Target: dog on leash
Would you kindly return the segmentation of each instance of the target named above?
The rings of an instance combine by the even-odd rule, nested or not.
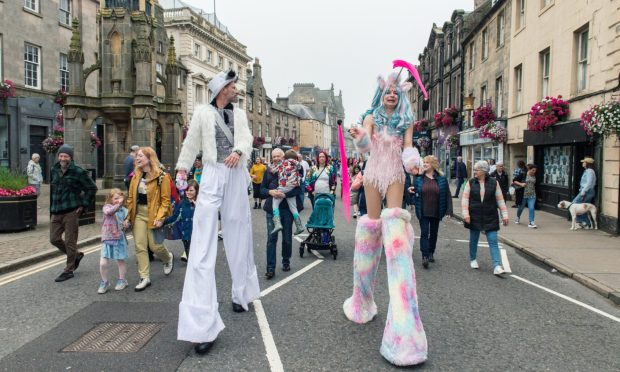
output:
[[[567,201],[562,201],[556,206],[560,209],[567,209],[571,215],[572,223],[570,230],[577,230],[577,216],[586,214],[590,222],[590,226],[594,226],[594,229],[598,229],[597,222],[597,210],[596,206],[590,203],[574,203]]]

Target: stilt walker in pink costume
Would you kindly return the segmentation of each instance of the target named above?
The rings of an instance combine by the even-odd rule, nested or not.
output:
[[[409,212],[401,208],[405,176],[403,166],[408,173],[417,174],[421,156],[412,145],[413,116],[409,102],[404,95],[411,87],[411,83],[400,84],[396,74],[391,74],[386,82],[380,77],[371,108],[361,120],[364,127],[349,129],[359,153],[371,152],[364,174],[364,184],[368,214],[360,218],[357,225],[355,239],[353,295],[344,302],[343,309],[348,319],[359,324],[369,322],[378,312],[373,296],[376,276],[383,246],[386,254],[390,300],[380,353],[392,364],[403,366],[419,364],[427,360],[427,341],[418,308],[415,273],[412,258],[414,235],[410,222],[411,216]],[[382,198],[387,200],[387,208],[381,211]]]

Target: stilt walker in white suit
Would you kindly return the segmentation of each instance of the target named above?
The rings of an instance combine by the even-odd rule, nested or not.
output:
[[[233,71],[219,73],[209,82],[208,87],[214,98],[210,104],[198,108],[195,112],[176,167],[181,175],[190,168],[197,154],[202,150],[205,164],[195,211],[193,232],[181,303],[179,307],[178,339],[195,343],[195,351],[200,354],[208,352],[218,335],[225,327],[219,314],[214,273],[218,243],[218,210],[221,214],[224,247],[232,277],[232,307],[235,312],[247,311],[250,302],[259,297],[260,292],[253,252],[252,226],[247,191],[250,179],[246,164],[252,148],[252,136],[249,130],[245,111],[233,106],[238,94],[236,86],[237,77]]]

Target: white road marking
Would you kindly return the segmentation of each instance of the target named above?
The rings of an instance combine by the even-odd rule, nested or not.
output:
[[[261,291],[261,297],[263,297],[282,286],[293,280],[316,266],[325,261],[321,260],[318,260],[298,271],[288,277]]]
[[[478,246],[479,247],[489,247],[488,242],[483,241],[479,241]],[[453,239],[443,239],[446,240],[454,241],[458,242],[469,243],[469,240]],[[498,243],[498,247],[503,249],[503,245],[500,243]]]
[[[66,262],[66,256],[61,256],[50,260],[46,261],[40,264],[34,265],[18,271],[14,273],[9,274],[3,277],[0,281],[0,286],[5,285],[17,280],[34,274],[52,267],[67,263]],[[95,245],[86,247],[80,250],[85,255],[98,251],[102,248],[100,244]]]
[[[267,358],[272,372],[283,372],[284,370],[273,336],[271,332],[261,300],[258,299],[253,301],[254,308],[266,351]]]
[[[325,257],[317,251],[315,250],[310,249],[312,250],[310,250],[317,258],[322,259],[326,258]]]
[[[516,275],[509,275],[512,277],[549,293],[573,303],[591,311],[598,314],[608,318],[619,323],[620,323],[620,318],[617,317],[598,309],[584,303],[571,298],[565,295],[547,288]]]
[[[502,266],[505,272],[508,273],[512,273],[506,250],[504,249],[500,249],[500,251]]]

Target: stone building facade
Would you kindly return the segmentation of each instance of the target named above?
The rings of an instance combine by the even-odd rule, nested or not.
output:
[[[159,0],[160,4],[164,9],[164,22],[166,31],[169,36],[174,37],[176,49],[180,64],[189,72],[186,76],[182,70],[179,79],[179,98],[186,123],[191,122],[191,118],[196,106],[209,103],[213,98],[208,90],[207,85],[211,78],[221,71],[235,70],[239,77],[237,87],[240,93],[239,98],[239,107],[245,107],[247,99],[247,81],[246,66],[253,59],[247,55],[247,47],[234,38],[214,13],[207,13],[180,0]]]
[[[464,64],[464,96],[473,98],[474,106],[491,105],[497,117],[496,124],[507,128],[508,106],[510,79],[510,55],[512,0],[498,0],[493,3],[489,1],[481,3],[474,13],[482,15],[471,28],[469,33],[463,38]],[[493,159],[498,162],[505,162],[507,171],[511,172],[514,167],[505,144],[479,137],[477,129],[473,127],[472,111],[466,111],[460,136],[460,142],[463,159],[467,166],[471,170],[476,161]],[[524,159],[524,149],[514,148],[515,153],[511,159]]]
[[[252,68],[247,71],[248,80],[247,85],[247,100],[246,109],[250,128],[255,138],[255,148],[254,155],[270,160],[272,148],[279,147],[285,150],[292,148],[298,151],[300,129],[299,128],[299,116],[285,105],[282,105],[275,102],[268,96],[262,78],[262,68],[259,58],[255,58]]]
[[[580,116],[589,106],[620,98],[620,42],[620,28],[617,23],[620,18],[620,7],[617,0],[566,1],[552,0],[543,1],[521,0],[512,0],[512,19],[510,49],[510,82],[508,109],[508,142],[511,162],[522,156],[538,165],[538,185],[539,204],[547,210],[565,215],[555,207],[560,199],[572,200],[577,193],[582,170],[580,160],[591,155],[595,160],[595,170],[598,177],[596,203],[599,208],[600,227],[619,233],[619,193],[620,145],[617,137],[612,136],[608,138],[588,137],[580,127]],[[550,132],[532,132],[527,130],[528,112],[532,106],[546,96],[559,96],[570,101],[570,113],[567,120],[553,126]]]
[[[101,54],[97,63],[89,67],[84,66],[84,50],[78,24],[75,20],[69,52],[70,76],[72,83],[64,109],[65,123],[65,142],[75,146],[75,160],[87,168],[103,167],[104,187],[121,185],[124,177],[122,165],[131,145],[150,146],[155,149],[162,163],[169,168],[173,166],[178,154],[181,142],[182,117],[180,101],[177,96],[177,88],[179,72],[173,38],[168,39],[164,27],[163,10],[155,0],[149,0],[136,3],[101,0],[96,24],[97,32],[101,37],[97,46]],[[98,158],[92,154],[89,134],[94,126],[102,126],[103,156]],[[98,94],[91,96],[85,89],[85,82],[91,73],[96,71],[97,78],[101,83]]]
[[[345,115],[342,97],[342,90],[336,96],[333,83],[329,90],[321,90],[312,83],[294,83],[293,90],[286,99],[286,105],[303,105],[309,108],[312,112],[315,119],[323,122],[330,129],[324,132],[324,143],[323,147],[331,156],[338,157],[338,142],[337,121],[345,119]]]
[[[16,98],[10,98],[0,105],[0,165],[24,171],[32,153],[40,153],[46,181],[49,175],[49,169],[54,160],[52,155],[47,157],[41,143],[51,131],[60,106],[54,102],[55,94],[61,89],[67,91],[73,84],[70,74],[68,48],[72,35],[72,19],[76,18],[79,22],[81,39],[84,45],[84,63],[88,66],[95,64],[99,53],[97,47],[96,17],[99,0],[48,1],[36,0],[27,2],[0,0],[0,12],[2,20],[0,24],[0,80],[11,80],[16,86]],[[89,94],[96,95],[98,90],[98,79],[93,75],[85,81],[84,88]]]
[[[452,14],[450,21],[445,22],[441,28],[433,24],[426,47],[418,57],[419,64],[418,69],[430,99],[425,103],[422,93],[415,83],[410,95],[412,103],[412,109],[416,120],[425,119],[433,123],[435,113],[453,105],[461,111],[463,94],[463,56],[462,43],[463,37],[471,28],[472,15],[462,10],[455,10]],[[443,144],[443,140],[450,134],[455,134],[459,129],[462,122],[460,115],[454,126],[449,129],[441,129],[431,128],[430,130],[414,133],[414,143],[420,137],[428,137],[432,139],[432,146],[424,152],[435,154],[440,161],[445,172],[449,175],[453,159],[457,156],[459,148],[452,148],[449,152]]]

